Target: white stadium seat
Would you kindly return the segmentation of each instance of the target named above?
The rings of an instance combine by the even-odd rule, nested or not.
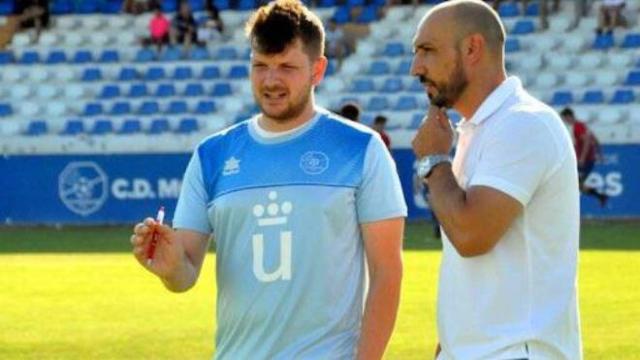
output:
[[[556,74],[552,73],[545,72],[537,76],[536,81],[536,87],[540,88],[541,89],[553,89],[559,82],[559,78]]]
[[[562,71],[570,69],[573,65],[573,57],[569,55],[565,54],[558,54],[552,53],[545,56],[547,65],[550,69],[557,71]]]
[[[62,43],[67,47],[73,47],[73,48],[82,46],[85,42],[85,38],[83,34],[79,32],[69,32],[65,34],[65,35]]]
[[[31,86],[27,84],[17,84],[8,88],[8,92],[9,96],[13,101],[18,102],[22,101],[28,98],[32,94],[33,90]]]
[[[70,16],[62,15],[64,16],[59,16],[54,18],[56,28],[60,28],[66,30],[72,30],[76,28],[79,24],[79,20],[77,16]]]
[[[570,71],[565,76],[565,85],[571,88],[580,88],[588,85],[591,81],[591,74],[589,73],[578,71]]]
[[[38,85],[36,88],[36,96],[40,99],[45,100],[49,100],[54,98],[60,93],[60,89],[57,87],[53,85],[48,84],[44,83],[46,84]]]
[[[599,69],[602,63],[604,58],[602,54],[598,52],[587,53],[582,55],[578,57],[578,62],[577,66],[581,69],[590,70],[594,70]]]
[[[595,74],[595,85],[602,86],[613,86],[619,82],[620,75],[616,71],[612,70],[606,70],[608,71],[602,70],[604,71],[597,71]]]
[[[40,109],[41,109],[39,104],[35,102],[22,102],[18,104],[18,113],[22,116],[28,119],[32,119],[40,114]]]

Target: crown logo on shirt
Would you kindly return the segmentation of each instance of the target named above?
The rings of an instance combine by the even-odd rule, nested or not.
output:
[[[224,166],[222,175],[225,176],[236,174],[240,172],[240,161],[242,160],[236,159],[233,155],[232,157],[226,160]]]
[[[265,206],[261,204],[256,204],[253,208],[253,213],[256,218],[258,218],[258,226],[262,227],[265,226],[273,226],[286,224],[288,220],[288,215],[292,212],[293,206],[291,202],[287,201],[280,203],[276,202],[278,194],[275,190],[268,193],[269,204]]]

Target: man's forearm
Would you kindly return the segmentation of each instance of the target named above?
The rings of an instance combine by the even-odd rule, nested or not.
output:
[[[434,167],[428,179],[428,184],[429,191],[428,200],[430,208],[436,215],[440,223],[448,237],[453,243],[457,239],[457,235],[463,227],[462,218],[466,194],[458,185],[451,169],[451,165],[444,163]]]
[[[386,273],[381,272],[372,276],[369,290],[365,307],[361,330],[361,336],[358,344],[357,355],[357,360],[374,360],[381,359],[383,355],[393,330],[396,318],[399,303],[402,274],[402,270],[390,271]]]
[[[183,292],[189,290],[195,283],[197,279],[197,272],[195,268],[186,255],[180,267],[175,271],[167,276],[161,278],[164,285],[167,289],[173,292]]]

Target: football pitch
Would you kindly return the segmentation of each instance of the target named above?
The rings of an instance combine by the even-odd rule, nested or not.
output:
[[[66,228],[59,230],[48,228],[14,229],[0,227],[0,359],[209,359],[213,353],[215,290],[214,269],[215,255],[212,251],[207,257],[198,284],[187,293],[175,294],[166,291],[158,280],[140,267],[129,253],[130,228]],[[589,223],[582,227],[579,278],[582,331],[585,359],[640,359],[640,223]],[[435,306],[437,273],[440,260],[440,242],[432,236],[430,225],[423,223],[408,224],[404,251],[405,268],[400,311],[395,331],[386,355],[386,359],[431,359],[436,341]]]

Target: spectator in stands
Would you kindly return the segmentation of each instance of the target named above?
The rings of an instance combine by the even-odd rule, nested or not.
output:
[[[602,154],[600,144],[596,137],[586,124],[578,120],[571,108],[564,108],[560,114],[563,120],[571,129],[571,133],[576,154],[578,169],[578,174],[580,191],[585,194],[597,198],[601,207],[605,207],[609,197],[604,193],[598,191],[594,188],[587,186],[585,183],[589,175],[592,171],[597,160],[602,158]]]
[[[169,38],[170,28],[171,24],[169,20],[163,13],[159,5],[155,10],[154,15],[151,19],[149,23],[150,37],[150,42],[156,46],[158,53],[160,53],[163,46],[169,44]]]
[[[548,5],[549,0],[539,0],[539,11],[540,25],[542,29],[548,29],[548,14],[549,10]],[[529,4],[529,0],[521,0],[522,10],[522,14],[524,15]],[[493,0],[492,5],[495,10],[499,10],[500,4],[504,2],[504,0]],[[552,10],[555,14],[559,9],[559,4],[560,0],[553,0]],[[581,0],[575,0],[578,1],[583,1]]]
[[[250,82],[261,113],[200,142],[187,167],[171,227],[147,219],[135,226],[131,241],[135,258],[143,267],[159,277],[168,289],[178,292],[187,291],[197,281],[212,235],[217,245],[218,328],[215,359],[381,359],[393,329],[399,301],[402,272],[402,237],[406,207],[393,160],[374,131],[347,122],[323,109],[315,108],[313,93],[328,65],[323,53],[323,29],[321,20],[297,0],[276,0],[258,9],[246,25],[252,52]],[[154,236],[158,238],[153,257],[148,257],[148,250]]]
[[[567,30],[567,31],[571,31],[576,28],[579,25],[581,18],[587,16],[589,11],[589,6],[588,1],[591,1],[589,0],[574,0],[575,5],[574,8],[574,20]]]
[[[192,12],[191,7],[188,1],[182,1],[180,4],[178,13],[174,17],[171,30],[171,43],[183,45],[185,51],[189,51],[191,45],[197,42],[197,25]]]
[[[361,112],[360,108],[356,103],[352,102],[348,102],[344,104],[343,104],[339,112],[339,115],[343,116],[344,118],[357,122],[359,122],[359,120]]]
[[[615,27],[622,26],[626,26],[626,21],[623,16],[622,12],[626,4],[626,0],[602,0],[602,4],[600,6],[598,17],[598,26],[596,31],[599,35],[603,33],[610,35],[612,34]]]
[[[33,43],[37,43],[43,29],[48,27],[50,16],[48,2],[47,0],[15,0],[14,11],[19,18],[18,23],[18,30],[33,29],[35,30],[32,40]]]
[[[325,49],[327,57],[331,59],[333,58],[337,60],[338,64],[338,68],[341,64],[343,58],[347,55],[348,51],[348,46],[346,42],[344,33],[341,27],[334,19],[330,19],[328,25],[325,35]]]
[[[420,159],[419,175],[429,185],[429,203],[443,228],[443,251],[438,290],[438,333],[441,346],[439,359],[529,359],[533,356],[546,359],[578,359],[582,356],[576,286],[580,215],[575,155],[562,121],[553,109],[529,95],[518,78],[506,75],[504,53],[506,33],[498,15],[490,6],[478,0],[454,0],[435,5],[422,20],[413,41],[414,54],[411,73],[423,82],[431,103],[427,116],[412,143],[416,157]],[[453,162],[449,157],[455,133],[444,109],[454,108],[465,119],[458,126],[459,139]]]
[[[206,8],[206,17],[200,21],[200,26],[198,27],[197,34],[198,41],[203,44],[212,41],[219,40],[223,36],[224,30],[224,24],[222,19],[220,16],[220,12],[216,5],[211,1],[207,1]]]
[[[150,11],[155,11],[155,9],[162,7],[158,0],[124,0],[122,4],[122,12],[134,15],[138,15]]]
[[[389,150],[390,150],[391,146],[391,142],[390,138],[387,133],[386,134],[385,128],[387,121],[387,117],[382,115],[377,115],[374,119],[374,121],[372,127],[375,131],[379,133],[383,141]]]

